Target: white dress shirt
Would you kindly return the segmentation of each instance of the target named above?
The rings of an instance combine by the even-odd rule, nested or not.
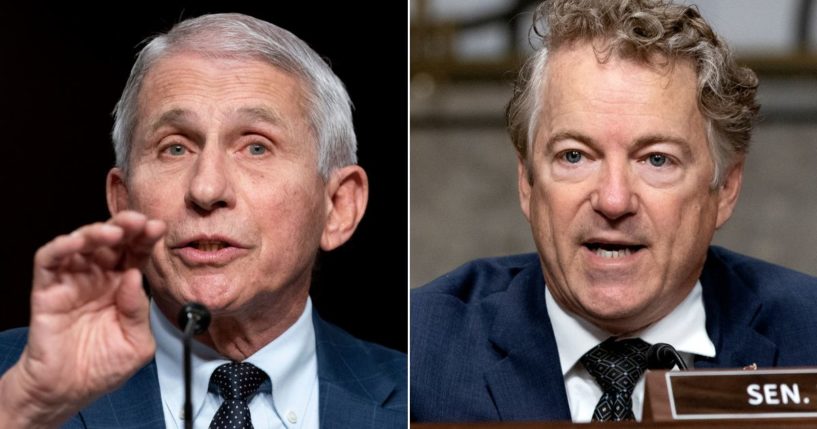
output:
[[[548,314],[553,327],[570,409],[573,422],[590,422],[596,406],[603,393],[594,379],[579,361],[585,353],[612,335],[606,332],[562,308],[553,298],[550,292],[546,289],[546,302]],[[714,357],[716,352],[714,345],[706,332],[705,323],[705,312],[703,304],[701,285],[698,281],[687,297],[667,316],[650,326],[627,337],[638,337],[651,344],[665,343],[673,345],[691,369],[695,355]],[[635,387],[632,398],[634,415],[639,422],[642,417],[645,381],[643,376]]]
[[[270,382],[265,382],[249,403],[253,424],[256,429],[319,429],[319,395],[315,333],[312,318],[312,301],[308,299],[303,313],[294,324],[278,337],[245,360],[264,371],[270,377]],[[167,320],[155,303],[151,302],[150,321],[157,346],[155,357],[165,420],[167,428],[183,428],[184,381],[182,332]],[[191,366],[192,380],[191,392],[193,411],[195,417],[194,428],[206,429],[223,400],[218,394],[208,391],[210,377],[217,367],[230,361],[205,345],[194,340],[192,346]]]

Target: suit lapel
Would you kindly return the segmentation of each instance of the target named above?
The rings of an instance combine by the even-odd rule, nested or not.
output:
[[[406,409],[399,410],[392,406],[388,409],[383,407],[387,401],[406,404],[407,398],[398,399],[392,398],[397,388],[391,377],[385,376],[386,369],[372,359],[363,343],[338,328],[323,321],[313,311],[313,318],[316,336],[319,384],[320,424],[321,428],[345,427],[366,428],[395,427],[405,426],[406,418]],[[405,364],[401,370],[405,373]]]
[[[493,327],[489,339],[497,353],[496,361],[485,369],[484,378],[501,420],[570,420],[570,413],[553,330],[547,313],[544,292],[545,288],[543,275],[538,261],[517,274],[506,291],[490,297],[484,302],[485,314],[493,317]]]
[[[708,333],[716,348],[717,354],[715,358],[697,358],[695,364],[696,368],[740,368],[755,363],[761,367],[776,366],[777,348],[776,344],[757,331],[758,317],[763,304],[752,289],[746,285],[740,277],[727,267],[716,252],[710,249],[701,277],[706,318],[706,326]]]
[[[109,394],[103,396],[81,412],[79,418],[88,429],[139,428],[150,428],[165,427],[163,411],[155,361],[151,361],[148,365],[141,369],[120,388]]]

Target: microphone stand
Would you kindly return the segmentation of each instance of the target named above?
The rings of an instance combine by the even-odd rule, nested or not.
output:
[[[687,366],[683,359],[674,347],[665,343],[656,343],[648,349],[647,354],[648,368],[653,369],[671,369],[676,366],[678,366],[680,370],[688,370]]]
[[[183,328],[183,336],[184,358],[183,363],[185,399],[184,404],[184,419],[185,429],[192,429],[193,425],[193,415],[191,397],[191,386],[192,382],[191,369],[191,349],[192,337],[205,331],[209,325],[211,317],[209,312],[203,305],[191,302],[186,304],[181,310],[178,317],[179,326]]]

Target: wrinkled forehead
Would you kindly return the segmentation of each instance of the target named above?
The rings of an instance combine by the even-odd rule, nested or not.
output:
[[[257,58],[217,56],[185,52],[165,56],[154,62],[148,70],[138,92],[135,128],[137,138],[151,127],[151,123],[169,112],[191,112],[203,115],[212,115],[214,109],[223,114],[243,113],[268,120],[296,132],[307,132],[313,137],[310,118],[310,92],[301,77]]]
[[[566,110],[585,109],[592,108],[594,112],[616,115],[625,114],[634,107],[653,106],[652,113],[658,113],[668,122],[684,123],[690,118],[698,118],[703,127],[703,116],[698,103],[697,74],[691,61],[684,59],[670,62],[660,57],[649,63],[613,54],[600,58],[597,47],[589,43],[564,46],[550,53],[542,71],[540,85],[536,93],[536,128],[542,125],[541,121],[546,121]]]
[[[549,52],[540,77],[545,85],[554,81],[564,82],[574,89],[586,88],[592,85],[608,87],[612,89],[618,87],[637,88],[641,86],[658,86],[667,92],[681,92],[694,95],[697,91],[697,71],[693,61],[685,57],[676,57],[670,58],[656,51],[644,58],[609,48],[604,41],[576,41],[571,43],[567,43]],[[616,76],[609,72],[614,70],[623,71]],[[585,79],[593,76],[594,80]]]

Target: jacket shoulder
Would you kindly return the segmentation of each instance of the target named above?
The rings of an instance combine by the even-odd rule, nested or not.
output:
[[[532,253],[492,258],[478,259],[467,263],[421,287],[412,290],[411,299],[413,308],[416,299],[420,302],[438,299],[453,299],[465,304],[477,302],[493,294],[504,291],[519,273],[532,267],[538,266],[540,262],[537,254]]]
[[[803,340],[817,337],[817,326],[814,322],[814,315],[817,311],[817,278],[796,271],[717,247],[712,247],[706,266],[711,284],[712,296],[717,296],[719,303],[717,309],[723,317],[732,320],[749,320],[754,329],[778,346],[778,365],[814,365],[814,356],[817,351],[817,343]],[[750,302],[758,302],[758,309],[741,317],[737,317]]]
[[[518,282],[526,283],[524,276],[541,276],[540,264],[538,254],[523,254],[503,257],[475,260],[465,264],[422,287],[412,290],[410,304],[411,348],[421,347],[429,335],[439,339],[431,341],[446,341],[457,340],[458,333],[468,330],[479,330],[481,326],[488,323],[485,304],[507,291],[511,285]]]
[[[343,386],[381,404],[383,408],[405,410],[407,401],[407,359],[404,353],[370,342],[356,338],[342,329],[316,317],[315,321],[317,350],[319,365],[319,377],[322,381],[338,386]]]
[[[765,303],[773,303],[779,300],[794,304],[805,299],[817,298],[817,278],[797,271],[741,254],[716,246],[712,246],[709,255],[715,261],[708,261],[723,266],[731,275],[736,277]],[[806,304],[817,305],[817,301],[812,300]]]
[[[4,373],[19,360],[27,342],[28,332],[28,328],[18,328],[0,332],[0,374]]]
[[[386,373],[392,373],[391,369],[405,370],[406,355],[398,351],[367,341],[355,337],[344,330],[323,320],[320,329],[322,333],[318,339],[319,346],[330,347],[339,352],[345,357],[352,357],[356,360],[368,364],[359,369],[369,371],[376,371],[386,369]]]
[[[354,337],[343,330],[322,320],[313,312],[313,319],[315,328],[320,392],[320,422],[332,422],[330,426],[387,429],[405,428],[407,419],[407,406],[408,398],[406,358],[405,354]]]
[[[554,349],[551,357],[535,346],[540,338],[535,332],[552,335],[544,306],[544,279],[538,254],[526,254],[472,261],[422,287],[411,291],[411,372],[411,421],[478,421],[500,419],[495,399],[497,384],[488,385],[487,374],[508,374],[518,370],[530,376],[531,367],[523,365],[506,372],[500,368],[508,369],[527,358],[528,352],[536,348],[535,355],[538,362],[549,361],[553,355],[558,359]],[[511,338],[518,347],[513,352],[518,354],[513,359],[508,358],[505,340]],[[520,386],[518,393],[525,396],[526,389]],[[533,319],[538,326],[528,325]],[[501,400],[509,400],[503,393]]]

